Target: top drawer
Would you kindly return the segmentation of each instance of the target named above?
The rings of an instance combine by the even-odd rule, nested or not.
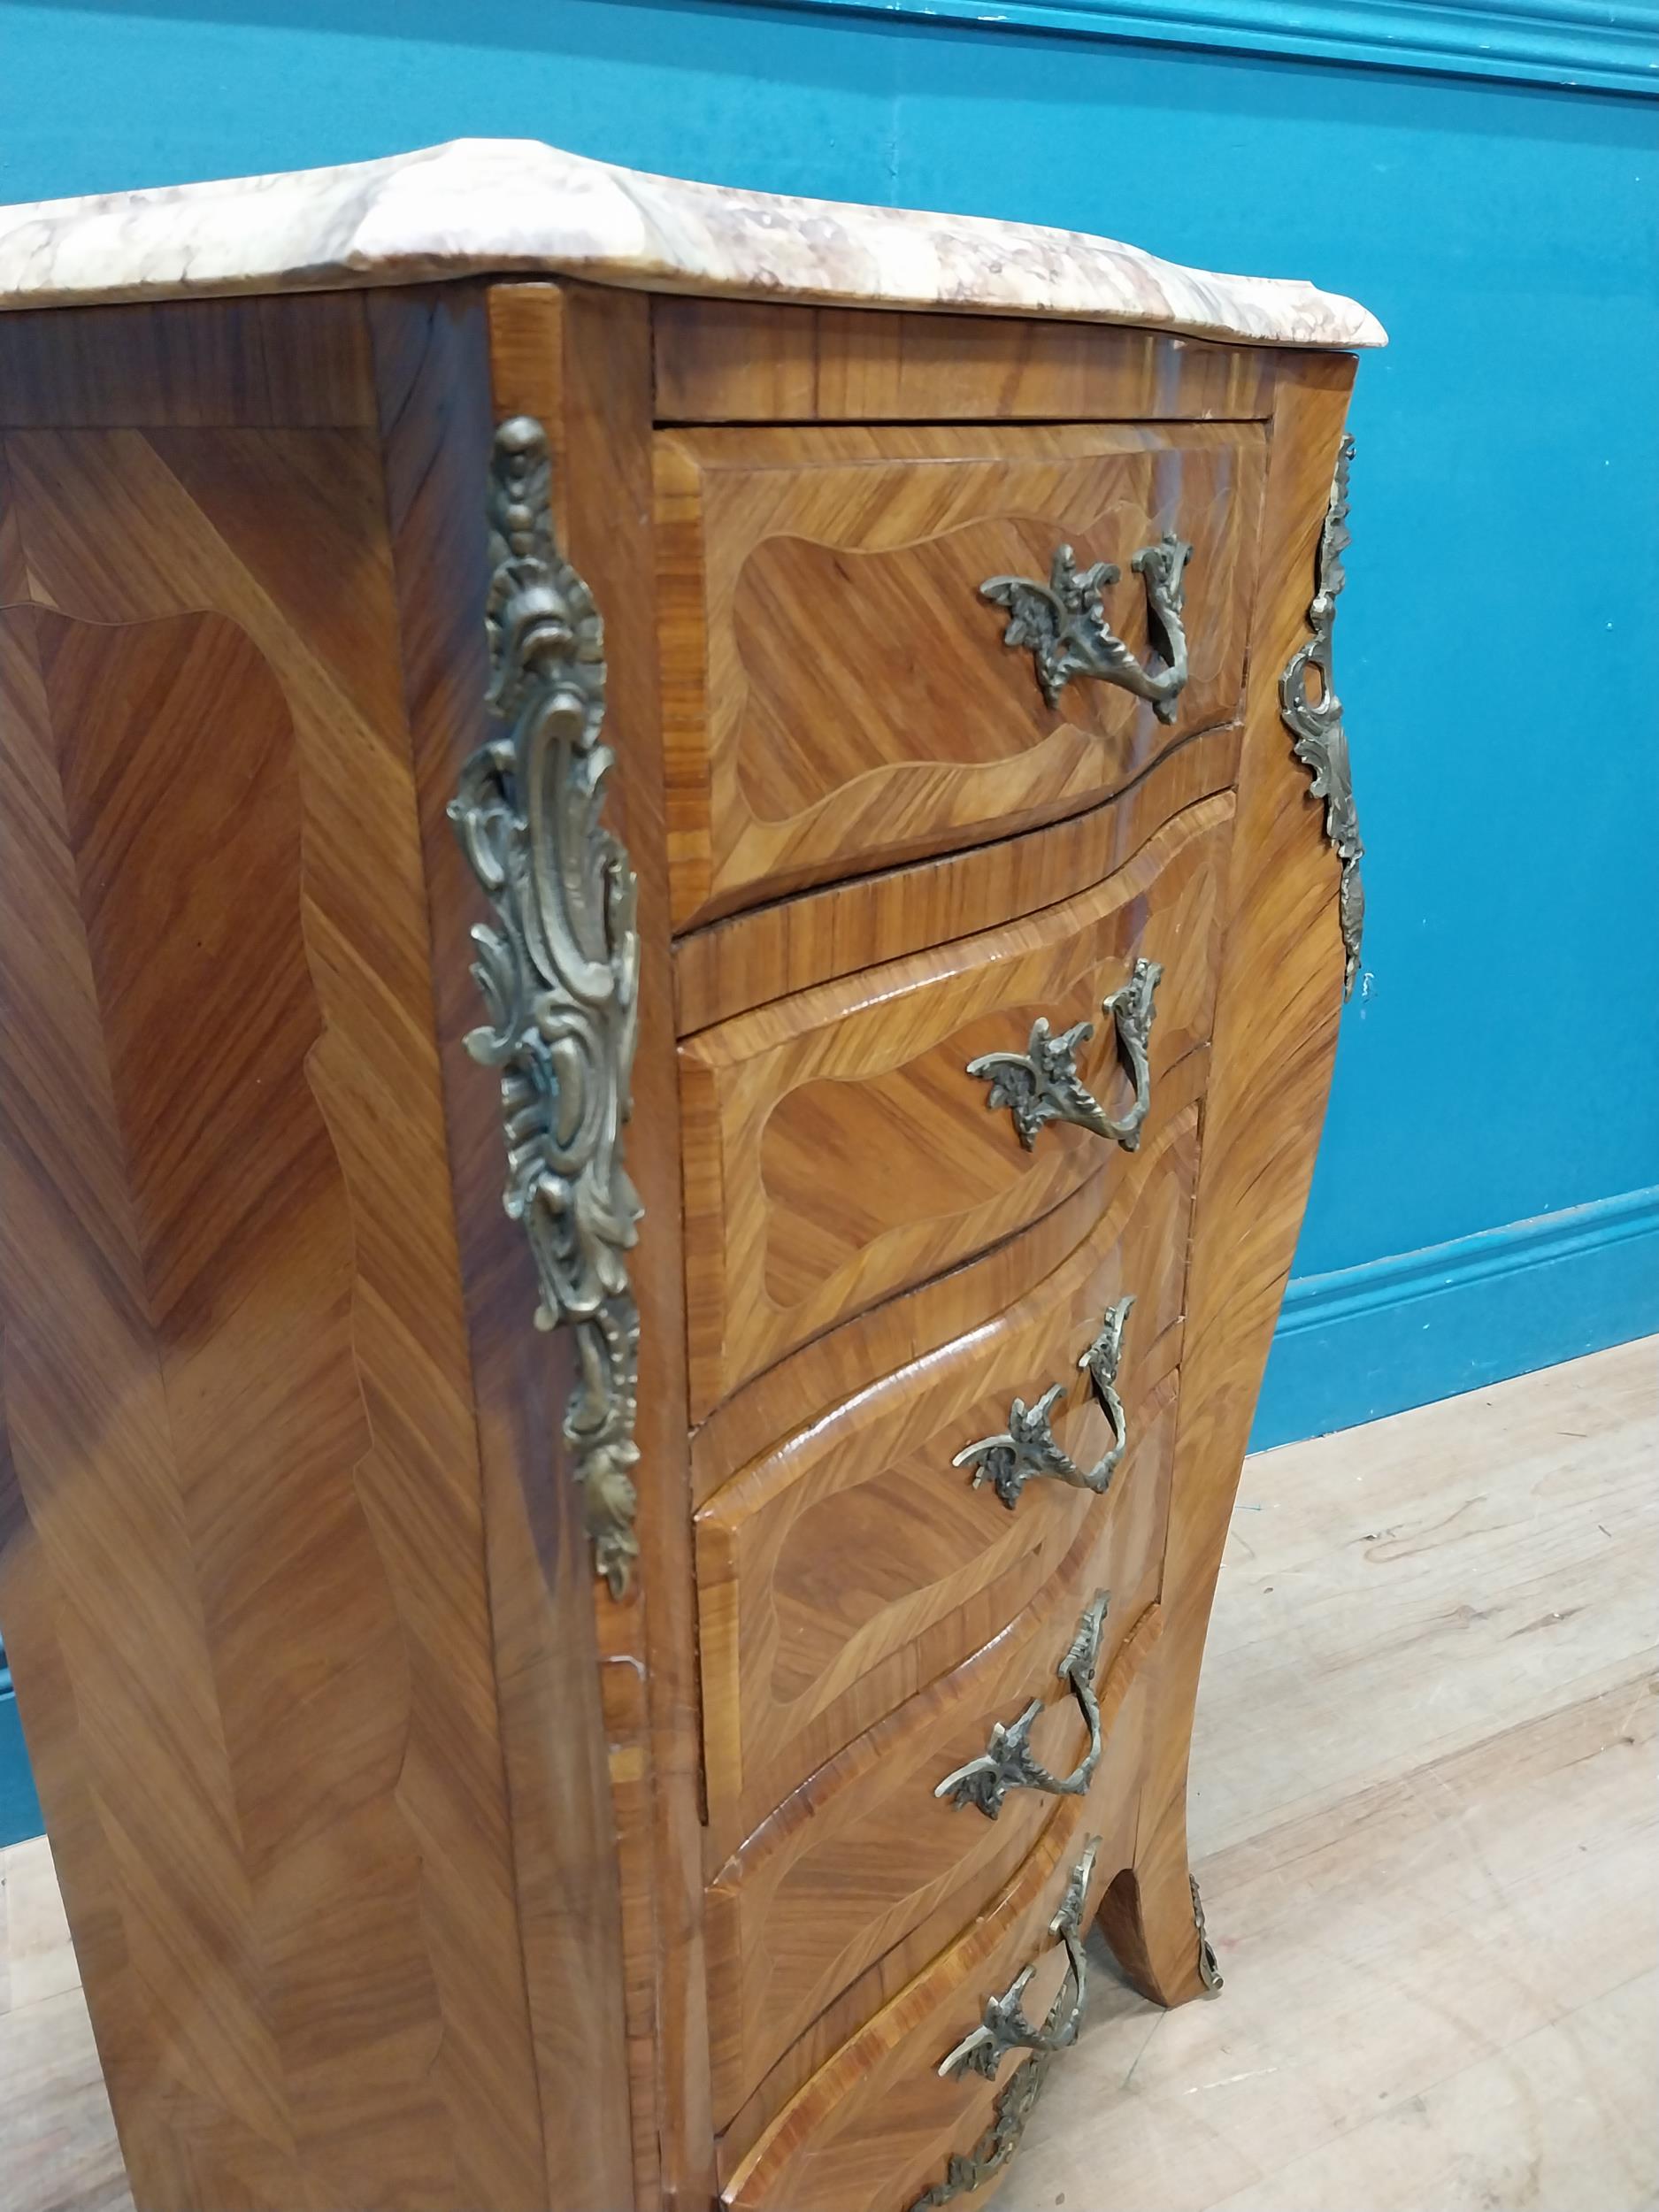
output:
[[[1266,445],[1257,424],[1191,426],[737,429],[660,433],[656,444],[659,599],[673,927],[679,930],[784,893],[917,856],[983,841],[1083,810],[1122,788],[1186,734],[1234,716],[1240,689]],[[1079,569],[1107,562],[1122,572],[1103,592],[1104,620],[1149,674],[1166,672],[1165,638],[1148,620],[1148,585],[1131,563],[1170,531],[1194,549],[1181,580],[1189,670],[1184,689],[1162,707],[1095,677],[1073,677],[1048,703],[1030,649],[1004,645],[1009,611],[980,595],[986,580],[1007,574],[1048,583],[1057,548],[1070,544]]]

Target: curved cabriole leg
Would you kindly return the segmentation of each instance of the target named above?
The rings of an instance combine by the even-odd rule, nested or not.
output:
[[[1123,1870],[1105,1890],[1096,1920],[1126,1979],[1143,1997],[1168,2008],[1198,1996],[1216,1994],[1223,1985],[1214,1951],[1205,1931],[1197,1886],[1188,1871],[1184,1823],[1180,1832],[1158,1839],[1144,1863]]]

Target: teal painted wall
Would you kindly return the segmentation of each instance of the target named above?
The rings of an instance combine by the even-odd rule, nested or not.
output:
[[[16,6],[0,3],[0,199],[13,200],[361,158],[467,134],[543,136],[588,154],[717,181],[1028,219],[1103,231],[1197,265],[1309,276],[1363,298],[1391,329],[1392,350],[1363,362],[1355,407],[1354,547],[1336,642],[1365,834],[1370,978],[1346,1017],[1329,1124],[1256,1441],[1313,1433],[1659,1327],[1659,935],[1653,851],[1659,811],[1659,104],[1632,96],[844,12],[611,0],[499,0],[486,12],[427,0],[230,0],[228,4]]]

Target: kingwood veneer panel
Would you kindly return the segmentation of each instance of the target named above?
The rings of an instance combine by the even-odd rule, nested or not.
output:
[[[865,1728],[1031,1605],[1086,1526],[1109,1522],[1133,1481],[1150,1407],[1179,1353],[1190,1201],[1197,1156],[1197,1109],[1189,1107],[1149,1139],[1088,1233],[1055,1270],[984,1325],[895,1369],[801,1427],[733,1477],[698,1512],[695,1522],[704,1733],[711,1850],[723,1857],[799,1782]],[[1033,1401],[1056,1381],[1068,1385],[1051,1431],[1079,1469],[1093,1467],[1112,1442],[1110,1424],[1077,1367],[1116,1301],[1132,1295],[1118,1376],[1131,1452],[1106,1499],[1051,1479],[1028,1482],[1011,1509],[952,1459],[959,1449],[1003,1426],[1013,1397]]]
[[[1133,1847],[1125,1810],[1143,1745],[1146,1671],[1125,1698],[1088,1798],[1062,1807],[1008,1888],[952,1945],[918,1971],[894,2000],[816,2071],[753,2145],[733,2133],[722,2146],[723,2201],[735,2208],[788,2207],[797,2212],[879,2212],[894,2201],[904,2206],[945,2175],[949,2160],[988,2131],[996,2089],[973,2071],[941,2077],[939,2063],[979,2024],[987,1999],[1001,1993],[1028,1962],[1036,1970],[1024,1993],[1029,2017],[1041,2022],[1062,1987],[1065,1959],[1050,1930],[1075,1870],[1090,1871],[1079,1917],[1086,1928],[1101,1893],[1102,1870]],[[1018,2053],[1002,2060],[998,2089],[1005,2088],[1019,2061]]]
[[[1130,1097],[1103,1000],[1129,985],[1137,957],[1163,964],[1150,1039],[1150,1135],[1159,1125],[1166,1072],[1209,1033],[1219,935],[1216,892],[1232,818],[1230,796],[1203,801],[1168,824],[1104,886],[1009,926],[777,1002],[682,1042],[680,1052],[692,1418],[699,1419],[749,1376],[847,1316],[956,1263],[1042,1215],[1088,1177],[1108,1140],[1080,1125],[1055,1121],[1025,1147],[1006,1107],[991,1107],[988,1082],[966,1071],[979,1055],[1023,1051],[1038,1018],[1057,1036],[1083,1022],[1094,1029],[1075,1053],[1078,1073],[1112,1116],[1125,1112]]]
[[[342,2204],[464,2212],[550,2201],[536,2058],[527,2011],[508,1755],[512,1724],[498,1705],[488,1555],[515,1540],[488,1527],[432,997],[427,912],[380,441],[374,430],[202,426],[236,410],[241,336],[192,356],[206,310],[131,309],[134,428],[83,427],[121,413],[119,357],[82,348],[72,318],[27,339],[31,390],[58,396],[59,423],[0,439],[0,1377],[6,1471],[0,1613],[134,2195],[147,2208]],[[606,2042],[591,2029],[565,2059],[588,2085],[581,2174],[560,2200],[603,2206],[629,2185]],[[302,389],[319,315],[296,301],[281,376],[284,308],[250,318],[267,393]],[[599,1861],[588,1931],[563,1943],[560,1979],[612,1983]],[[360,302],[329,303],[342,362],[368,363]],[[591,1659],[565,1686],[567,1727],[598,1711]],[[482,526],[472,497],[458,518],[469,574],[482,571]],[[581,1889],[580,1823],[569,1824],[565,1883]],[[166,422],[172,362],[186,364],[175,423]],[[373,419],[375,394],[361,385],[348,412]]]
[[[1173,1380],[1137,1405],[1140,1441],[1111,1510],[1083,1518],[1056,1572],[989,1644],[814,1772],[716,1874],[707,1901],[716,2112],[724,2125],[758,2081],[762,2104],[773,2109],[792,2081],[767,2081],[773,2062],[833,2001],[942,1901],[950,1900],[963,1925],[1012,1875],[1063,1799],[1035,1790],[1010,1790],[995,1815],[936,1795],[936,1786],[985,1752],[996,1725],[1014,1723],[1034,1700],[1045,1705],[1028,1738],[1034,1755],[1056,1777],[1075,1771],[1088,1748],[1088,1733],[1058,1671],[1092,1601],[1110,1600],[1091,1675],[1102,1726],[1108,1732],[1162,1625],[1156,1612],[1174,1435]]]
[[[672,918],[677,931],[794,889],[942,849],[969,846],[1074,813],[1121,789],[1180,740],[1236,712],[1266,452],[1256,425],[1170,426],[743,430],[664,433],[657,441],[657,534]],[[1009,613],[980,595],[986,580],[1007,574],[1048,580],[1059,546],[1073,546],[1079,568],[1106,561],[1123,572],[1108,591],[1113,628],[1140,661],[1161,670],[1164,641],[1148,640],[1148,590],[1130,564],[1169,531],[1192,545],[1183,580],[1190,675],[1164,721],[1148,702],[1113,685],[1073,683],[1050,705],[1036,680],[1031,654],[1003,644]]]
[[[1162,825],[1196,800],[1229,789],[1236,777],[1240,734],[1234,725],[1198,733],[1176,746],[1114,800],[1061,823],[957,853],[855,878],[728,918],[676,939],[672,956],[679,1029],[687,1034],[756,1005],[910,952],[988,929],[1091,887],[1135,853]]]

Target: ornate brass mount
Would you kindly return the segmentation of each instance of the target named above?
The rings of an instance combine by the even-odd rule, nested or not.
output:
[[[1024,1968],[1004,1993],[986,2001],[981,2023],[939,2063],[938,2074],[948,2078],[970,2072],[993,2079],[1005,2053],[1018,2047],[1050,2055],[1074,2043],[1079,2028],[1087,1991],[1087,1965],[1080,1924],[1100,1842],[1092,1838],[1074,1869],[1049,1932],[1065,1947],[1069,1973],[1041,2026],[1033,2024],[1025,2016],[1021,2004],[1022,1994],[1035,1971],[1035,1962]]]
[[[1160,963],[1137,958],[1129,981],[1102,1001],[1102,1011],[1112,1019],[1118,1061],[1135,1087],[1133,1103],[1121,1119],[1111,1119],[1081,1080],[1076,1067],[1075,1052],[1094,1034],[1093,1022],[1082,1022],[1054,1038],[1046,1016],[1035,1018],[1025,1053],[997,1052],[979,1056],[966,1064],[968,1075],[987,1080],[989,1109],[1009,1108],[1022,1146],[1032,1149],[1040,1129],[1056,1120],[1085,1127],[1133,1152],[1150,1106],[1149,1032],[1156,1015],[1155,993],[1164,972]]]
[[[1201,1981],[1206,1995],[1212,1996],[1219,1993],[1225,1985],[1216,1953],[1207,1933],[1204,1911],[1197,1879],[1188,1874],[1195,1929],[1198,1940],[1198,1966]]]
[[[1313,636],[1294,652],[1280,679],[1281,715],[1293,734],[1293,749],[1298,759],[1312,771],[1310,795],[1325,801],[1325,831],[1341,864],[1339,894],[1339,918],[1345,951],[1345,998],[1351,996],[1360,967],[1364,909],[1360,863],[1364,849],[1359,830],[1341,703],[1334,689],[1332,663],[1333,625],[1345,576],[1340,556],[1352,541],[1347,526],[1348,469],[1355,448],[1353,438],[1345,435],[1339,450],[1327,511],[1319,538],[1316,565],[1316,592],[1308,612]],[[1307,678],[1310,666],[1319,672],[1319,698],[1310,702]]]
[[[953,1456],[953,1466],[972,1465],[973,1487],[988,1481],[1004,1506],[1013,1510],[1027,1481],[1046,1477],[1103,1495],[1127,1448],[1126,1415],[1116,1386],[1126,1318],[1136,1300],[1129,1294],[1107,1309],[1101,1331],[1078,1361],[1110,1426],[1113,1441],[1091,1470],[1079,1469],[1053,1436],[1051,1423],[1056,1406],[1067,1395],[1066,1383],[1053,1384],[1030,1409],[1017,1396],[1011,1402],[1007,1431],[972,1442]]]
[[[1012,1724],[994,1724],[987,1752],[943,1778],[933,1790],[936,1798],[949,1798],[956,1805],[972,1804],[995,1820],[1008,1790],[1027,1786],[1058,1796],[1087,1793],[1102,1751],[1101,1714],[1094,1681],[1110,1598],[1101,1591],[1082,1615],[1075,1636],[1056,1672],[1073,1695],[1089,1732],[1088,1750],[1071,1775],[1057,1778],[1038,1762],[1030,1747],[1031,1729],[1046,1707],[1035,1698]]]
[[[1006,647],[1031,649],[1040,685],[1049,707],[1055,707],[1067,682],[1081,676],[1116,685],[1152,703],[1157,718],[1167,724],[1174,720],[1179,694],[1189,678],[1187,644],[1183,625],[1184,572],[1194,548],[1169,531],[1157,542],[1137,550],[1130,565],[1145,584],[1149,630],[1159,638],[1168,667],[1156,675],[1146,668],[1109,626],[1103,592],[1121,580],[1118,566],[1102,562],[1079,571],[1071,546],[1061,544],[1053,557],[1048,584],[1014,575],[993,576],[979,586],[981,596],[1010,611],[1003,639]]]
[[[1073,1870],[1050,1931],[1065,1947],[1069,1971],[1040,2029],[1026,2021],[1018,2001],[1035,1968],[1027,1967],[1002,1995],[987,2001],[981,2025],[941,2062],[937,2071],[946,2078],[970,2071],[991,2079],[1006,2051],[1021,2047],[1032,2053],[1016,2070],[995,2102],[992,2124],[971,2152],[949,2156],[944,2178],[911,2201],[907,2212],[933,2212],[955,2198],[976,2192],[1012,2159],[1056,2053],[1076,2040],[1086,1996],[1087,1973],[1080,1929],[1100,1839],[1092,1838]]]
[[[634,1245],[641,1208],[622,1162],[637,1022],[638,947],[634,875],[625,849],[599,820],[612,753],[601,741],[606,677],[601,619],[588,588],[553,543],[547,439],[539,422],[518,416],[496,430],[489,488],[492,572],[487,605],[492,674],[486,704],[500,729],[466,761],[449,815],[496,920],[472,929],[475,976],[490,1018],[465,1039],[472,1057],[501,1071],[501,1105],[508,1154],[503,1206],[527,1235],[539,1284],[536,1326],[572,1332],[579,1371],[563,1424],[598,1570],[617,1598],[626,1593],[637,1549],[634,1482],[639,1318],[624,1255]]]
[[[942,2075],[977,2073],[990,2082],[1009,2051],[1029,2051],[1031,2057],[1015,2069],[991,2113],[991,2124],[972,2150],[951,2152],[943,2179],[912,2200],[906,2212],[936,2212],[956,2197],[968,2197],[1003,2169],[1018,2148],[1057,2053],[1077,2041],[1089,1985],[1082,1927],[1101,1836],[1091,1836],[1066,1885],[1066,1893],[1048,1929],[1066,1947],[1066,1976],[1040,2029],[1033,2029],[1019,2004],[1036,1967],[1029,1967],[985,2008],[985,2020],[940,2062]]]
[[[1035,2052],[1017,2068],[994,2104],[992,2124],[970,2153],[950,2154],[945,2177],[912,2201],[907,2212],[932,2212],[957,2197],[979,2191],[1012,2159],[1045,2083],[1054,2054]]]

